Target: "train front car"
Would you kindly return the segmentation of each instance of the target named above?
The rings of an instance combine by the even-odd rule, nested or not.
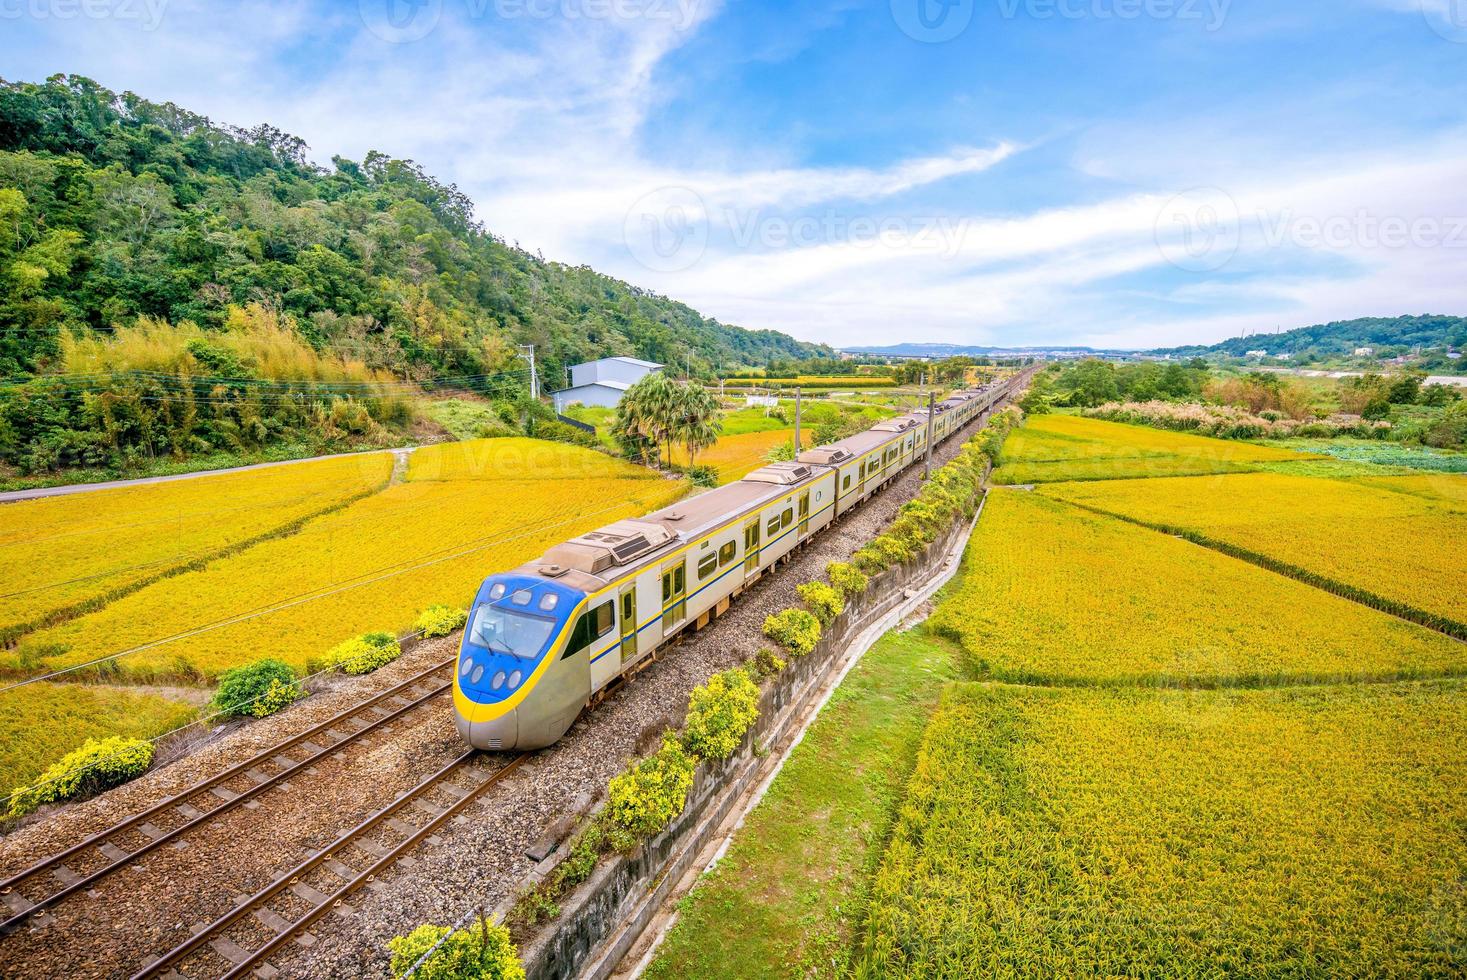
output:
[[[463,636],[453,683],[456,722],[461,736],[473,747],[486,750],[535,749],[554,743],[569,727],[587,699],[588,677],[584,658],[563,659],[570,632],[586,601],[586,592],[543,576],[513,572],[487,577],[477,593]]]

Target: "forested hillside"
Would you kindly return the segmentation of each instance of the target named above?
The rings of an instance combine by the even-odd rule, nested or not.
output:
[[[1311,354],[1322,356],[1349,354],[1358,347],[1391,348],[1441,347],[1467,345],[1467,318],[1447,315],[1422,315],[1388,318],[1365,318],[1315,325],[1272,334],[1233,338],[1211,346],[1193,346],[1165,349],[1156,352],[1184,356],[1219,354],[1241,357],[1251,350],[1264,349],[1270,353]]]
[[[0,378],[26,410],[0,414],[0,458],[19,465],[86,462],[67,433],[104,431],[114,457],[130,438],[79,394],[118,393],[142,414],[178,389],[214,408],[240,391],[215,392],[214,381],[280,381],[257,361],[261,349],[298,337],[306,346],[291,352],[289,379],[319,381],[310,396],[358,391],[366,381],[455,379],[499,399],[524,390],[524,371],[514,345],[534,342],[548,388],[563,383],[565,365],[608,354],[627,354],[708,372],[831,353],[774,331],[749,331],[710,320],[683,304],[584,268],[561,265],[507,244],[476,220],[470,199],[413,163],[373,151],[360,163],[335,157],[330,170],[310,163],[304,142],[266,124],[245,130],[216,124],[183,108],[110,91],[83,77],[57,75],[42,84],[0,82]],[[189,430],[142,438],[145,453],[201,451],[250,437],[251,420],[231,411],[229,439]],[[108,348],[85,338],[140,324],[150,332],[148,357],[109,361]],[[69,376],[16,394],[14,381],[60,372]],[[63,335],[78,332],[91,347],[83,358],[67,350]],[[284,390],[274,384],[256,402],[267,407]],[[38,440],[54,443],[55,451],[25,454]],[[162,374],[163,392],[137,384]],[[78,360],[96,377],[75,378]],[[167,328],[194,327],[173,338]]]

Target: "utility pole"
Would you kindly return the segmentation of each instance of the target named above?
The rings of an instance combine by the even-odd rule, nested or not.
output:
[[[925,445],[923,480],[926,481],[930,478],[931,462],[934,434],[934,414],[935,392],[928,392],[927,426],[926,447]]]
[[[796,457],[801,451],[801,412],[802,408],[801,393],[801,389],[797,387],[795,394],[795,413],[794,436],[794,451]]]
[[[535,353],[535,344],[519,345],[528,351],[528,354],[518,354],[529,362],[530,374],[531,396],[535,401],[539,399],[538,379],[536,370]]]

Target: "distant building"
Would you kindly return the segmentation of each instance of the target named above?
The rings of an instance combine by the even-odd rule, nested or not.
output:
[[[1268,352],[1265,350],[1252,350],[1246,352],[1246,357],[1253,358],[1263,358],[1267,356]]]
[[[1292,356],[1292,353],[1284,353],[1275,355],[1275,359],[1280,361],[1284,361],[1291,360]]]
[[[661,370],[664,365],[629,357],[616,356],[576,365],[570,367],[571,387],[553,392],[552,397],[557,412],[562,412],[573,403],[589,406],[615,407],[629,388],[646,375]]]
[[[1361,357],[1366,357],[1373,356],[1376,350],[1372,347],[1359,347],[1354,350],[1354,356]]]

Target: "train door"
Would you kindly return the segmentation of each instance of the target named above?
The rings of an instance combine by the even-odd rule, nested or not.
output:
[[[621,629],[621,656],[623,665],[637,660],[638,646],[636,588],[634,584],[625,588],[620,597]]]
[[[744,550],[745,556],[744,570],[746,576],[757,571],[759,564],[759,555],[761,539],[761,528],[760,519],[756,514],[744,527]]]
[[[663,630],[666,635],[686,618],[686,563],[685,559],[662,569]]]
[[[798,505],[798,511],[799,525],[797,534],[799,538],[803,538],[809,533],[810,501],[810,493],[808,490],[800,495]]]

